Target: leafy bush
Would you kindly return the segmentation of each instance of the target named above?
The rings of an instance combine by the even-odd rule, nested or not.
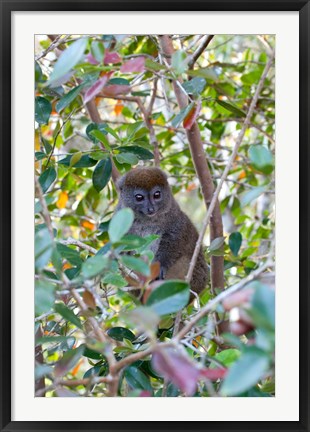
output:
[[[35,217],[36,285],[35,291],[36,331],[36,396],[44,396],[201,396],[274,396],[274,353],[275,331],[273,275],[274,211],[274,74],[271,63],[274,37],[249,36],[173,36],[174,51],[170,59],[163,57],[160,36],[71,35],[48,38],[43,35],[36,38],[35,157],[36,187]],[[219,195],[225,234],[216,237],[207,231],[205,253],[212,266],[224,261],[225,287],[207,286],[201,295],[189,304],[190,288],[186,281],[154,281],[160,272],[150,247],[157,236],[140,237],[127,234],[134,220],[130,208],[114,213],[117,200],[116,178],[138,164],[159,164],[170,176],[173,191],[181,206],[201,231],[205,209],[192,157],[196,150],[189,146],[190,132],[197,125],[205,158],[216,188],[227,165],[229,169]],[[229,160],[240,137],[236,159]],[[253,108],[250,103],[258,90],[259,95]],[[187,101],[185,108],[179,102],[183,95]],[[204,49],[198,57],[199,47],[204,44]]]

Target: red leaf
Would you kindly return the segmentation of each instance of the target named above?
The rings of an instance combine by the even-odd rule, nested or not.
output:
[[[120,95],[124,95],[130,92],[130,86],[124,85],[112,84],[103,88],[102,92],[101,92],[103,96],[110,97],[116,97]]]
[[[121,62],[121,58],[117,52],[109,52],[109,50],[106,50],[105,52],[104,59],[104,63],[105,65],[110,64],[120,63]]]
[[[225,377],[227,373],[227,369],[225,368],[216,368],[214,369],[202,369],[200,372],[201,376],[206,378],[212,381],[217,381],[215,380],[221,379]]]
[[[98,65],[99,63],[93,56],[90,52],[89,54],[87,54],[85,58],[86,58],[87,62],[88,62],[93,65]]]
[[[249,288],[242,291],[237,292],[230,295],[227,298],[223,300],[222,304],[225,310],[228,311],[235,307],[249,303],[250,300],[254,293],[253,289]]]
[[[187,115],[183,121],[183,127],[186,129],[190,129],[193,125],[197,118],[200,112],[201,108],[201,102],[200,100],[196,103],[195,103],[193,107]]]
[[[153,395],[148,391],[144,390],[143,389],[139,395],[139,397],[150,397]]]
[[[84,96],[84,104],[85,104],[94,98],[102,89],[109,79],[113,72],[110,72],[106,74],[101,78],[94,83],[86,92]]]
[[[201,374],[201,370],[197,364],[193,362],[180,351],[173,348],[166,348],[155,351],[152,357],[152,365],[156,371],[160,373],[163,377],[172,382],[184,392],[190,396],[195,393],[197,386],[197,382]]]
[[[133,58],[123,64],[120,69],[121,72],[124,73],[139,72],[143,72],[145,69],[145,58],[143,57],[135,57],[137,58]]]

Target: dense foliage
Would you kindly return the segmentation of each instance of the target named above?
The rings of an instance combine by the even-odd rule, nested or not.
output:
[[[216,187],[229,160],[274,45],[273,36],[236,36],[218,35],[208,39],[203,36],[172,36],[175,51],[170,59],[163,56],[158,36],[75,35],[43,36],[36,37],[35,158],[36,190],[35,215],[36,285],[35,289],[36,333],[36,395],[41,396],[215,396],[274,396],[274,338],[275,322],[273,276],[274,245],[274,68],[270,69],[262,87],[236,158],[231,165],[219,196],[225,234],[211,241],[207,230],[204,248],[208,263],[211,256],[224,256],[225,290],[206,288],[199,298],[188,305],[190,290],[187,281],[169,281],[153,284],[159,270],[149,246],[156,236],[142,238],[127,234],[133,221],[133,212],[127,208],[113,214],[117,201],[115,178],[137,165],[151,165],[155,162],[168,173],[174,194],[183,209],[200,230],[206,210],[186,134],[194,123],[198,124],[209,169]],[[188,105],[182,109],[178,105],[173,85],[175,81],[188,98]],[[174,331],[174,318],[181,311],[180,331]],[[133,295],[132,289],[139,290],[140,296]],[[203,50],[195,57],[205,40]]]

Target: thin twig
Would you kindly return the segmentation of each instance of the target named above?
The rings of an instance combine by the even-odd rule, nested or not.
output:
[[[204,36],[200,44],[197,49],[193,54],[188,64],[189,69],[191,69],[193,68],[195,63],[200,56],[208,46],[212,39],[213,39],[214,35],[207,35],[205,36]]]
[[[76,109],[73,109],[73,110],[67,117],[63,122],[62,126],[60,127],[55,136],[53,146],[46,163],[45,168],[45,170],[48,166],[50,162],[51,158],[53,155],[56,145],[57,139],[60,133],[65,125],[73,115],[76,111]]]
[[[65,245],[74,245],[82,249],[86,250],[95,255],[97,252],[98,251],[94,248],[78,240],[77,240],[70,238],[65,240],[60,240],[61,243]]]
[[[62,35],[58,35],[53,41],[48,48],[43,51],[39,54],[35,56],[35,61],[37,61],[46,56],[47,54],[55,49],[60,45],[66,42],[68,42],[67,41],[71,35],[67,35],[63,38],[61,40]]]

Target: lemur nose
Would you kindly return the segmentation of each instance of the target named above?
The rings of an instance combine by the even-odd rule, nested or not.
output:
[[[149,207],[151,208],[148,208],[148,214],[150,214],[150,215],[155,213],[155,209],[153,207]]]

